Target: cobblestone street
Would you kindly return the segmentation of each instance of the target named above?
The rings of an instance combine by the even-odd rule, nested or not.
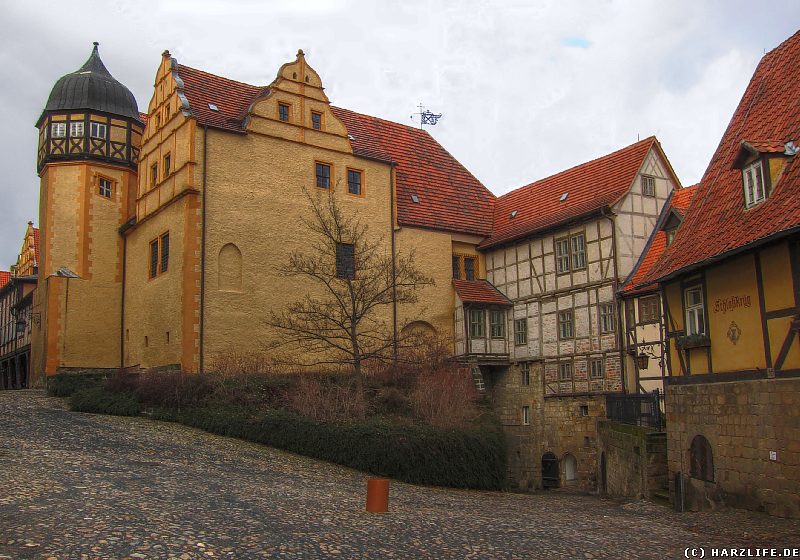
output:
[[[183,426],[144,419],[69,413],[62,402],[35,391],[0,391],[0,559],[228,558],[683,558],[686,546],[800,546],[800,523],[737,510],[681,514],[644,502],[626,502],[558,492],[528,495],[421,487],[392,482],[389,514],[369,514],[364,511],[366,474],[238,440],[215,436]]]

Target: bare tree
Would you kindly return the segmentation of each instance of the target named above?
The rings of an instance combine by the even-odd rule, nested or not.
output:
[[[384,360],[390,355],[396,342],[390,309],[394,302],[399,304],[416,303],[418,288],[435,283],[415,267],[413,251],[407,254],[395,254],[394,259],[384,237],[371,235],[368,225],[360,221],[356,214],[342,209],[332,192],[312,194],[304,191],[311,208],[311,216],[302,222],[310,235],[309,244],[305,249],[294,251],[286,263],[278,266],[278,272],[284,276],[308,279],[314,287],[312,291],[290,305],[281,313],[272,312],[268,323],[280,333],[283,342],[297,345],[303,352],[302,365],[349,365],[362,388],[362,367],[365,361],[372,359]]]

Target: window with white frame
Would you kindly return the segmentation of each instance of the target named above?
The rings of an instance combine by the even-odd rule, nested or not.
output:
[[[66,123],[62,122],[51,123],[51,138],[62,138],[66,137]]]
[[[600,329],[601,333],[607,333],[614,332],[615,321],[614,320],[614,308],[613,303],[604,303],[599,306],[600,314]]]
[[[702,289],[699,285],[685,290],[686,322],[686,335],[700,335],[705,334],[705,313]]]
[[[112,192],[113,183],[110,179],[102,177],[98,177],[98,193],[102,196],[106,198],[111,198]]]
[[[559,339],[570,339],[574,338],[574,319],[572,309],[558,312],[558,327]]]
[[[521,386],[530,386],[530,362],[520,362],[521,382]]]
[[[586,261],[585,238],[583,233],[555,240],[555,248],[556,268],[557,274],[563,274],[573,270],[578,270],[586,268]]]
[[[485,336],[484,315],[484,309],[471,309],[469,312],[469,324],[470,338],[482,338]]]
[[[583,233],[570,237],[571,245],[571,262],[573,270],[578,270],[586,268],[585,247],[585,239]]]
[[[569,272],[570,268],[569,247],[569,240],[565,237],[564,239],[555,240],[556,268],[558,274]]]
[[[644,196],[655,197],[655,177],[642,175],[641,178],[641,185],[642,193]]]
[[[520,346],[526,345],[528,340],[527,325],[527,319],[523,318],[524,319],[516,319],[514,323],[515,331],[515,345]]]
[[[83,137],[84,133],[84,122],[70,122],[70,130],[69,135],[74,138]]]
[[[505,314],[503,310],[498,310],[494,309],[490,311],[490,333],[492,338],[497,339],[501,339],[505,337]]]
[[[525,425],[530,425],[530,407],[528,406],[523,406],[522,409],[522,424]]]
[[[742,172],[745,198],[745,206],[749,208],[764,200],[765,196],[765,187],[761,161],[759,160],[743,168]]]
[[[95,122],[90,122],[90,137],[100,139],[105,139],[107,132],[107,128],[106,124]]]

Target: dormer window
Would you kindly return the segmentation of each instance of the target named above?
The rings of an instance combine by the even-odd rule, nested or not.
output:
[[[765,187],[761,160],[758,160],[747,166],[742,170],[745,201],[745,207],[749,208],[761,202],[765,199]]]

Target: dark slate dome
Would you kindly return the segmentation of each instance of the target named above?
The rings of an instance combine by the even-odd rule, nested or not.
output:
[[[94,110],[134,119],[139,121],[139,113],[137,103],[132,93],[111,75],[104,65],[98,53],[98,43],[95,42],[91,55],[84,65],[78,70],[62,77],[57,81],[51,92],[42,116],[46,113],[85,109]]]

